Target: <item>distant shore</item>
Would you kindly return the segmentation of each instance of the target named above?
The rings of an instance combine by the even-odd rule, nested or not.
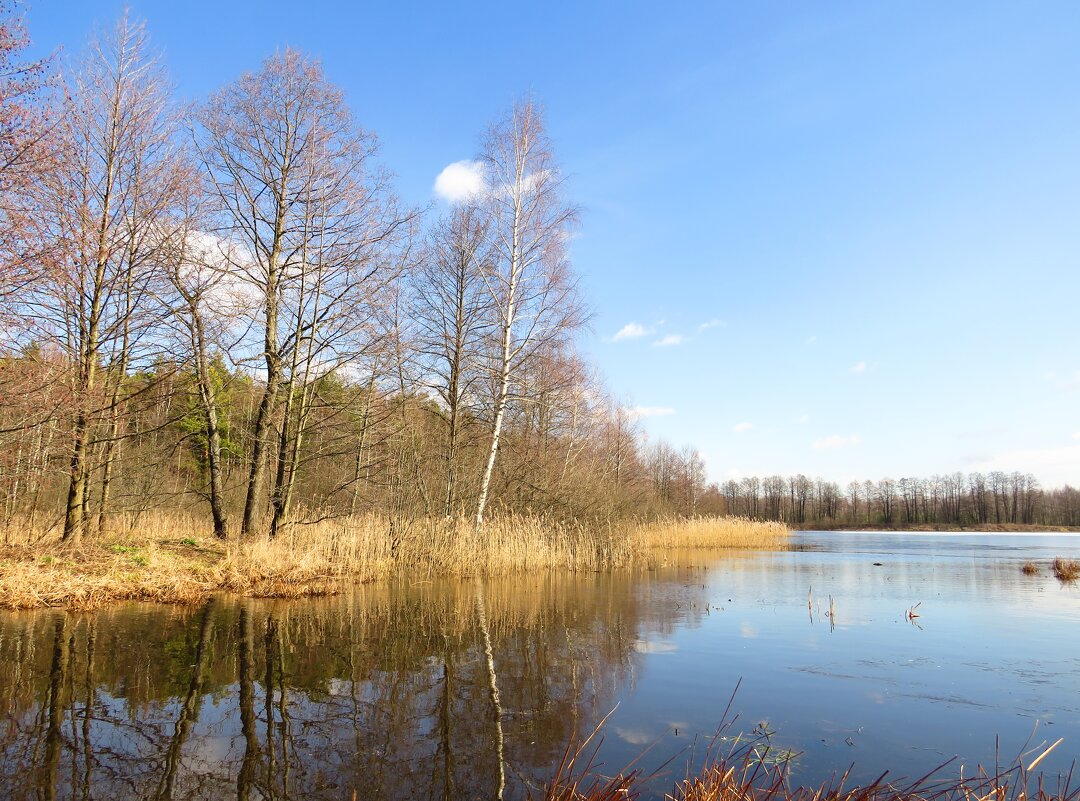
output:
[[[997,523],[961,525],[943,523],[935,524],[926,523],[913,525],[859,523],[843,523],[811,522],[802,524],[789,524],[790,529],[796,531],[861,531],[922,532],[989,533],[1080,533],[1080,526]]]

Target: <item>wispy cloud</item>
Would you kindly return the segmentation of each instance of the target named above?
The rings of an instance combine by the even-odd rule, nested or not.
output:
[[[612,341],[619,341],[627,339],[635,339],[647,335],[651,330],[635,322],[630,322],[622,327],[613,337]]]
[[[737,424],[731,430],[736,433],[742,433],[747,431],[753,428],[753,423],[744,421]]]
[[[842,448],[857,445],[861,443],[861,438],[855,435],[850,436],[832,435],[827,437],[817,439],[813,442],[812,448],[821,450]]]
[[[701,333],[707,330],[718,327],[726,327],[726,323],[719,319],[715,318],[700,324],[697,328],[698,333]]]
[[[676,409],[669,407],[658,407],[636,406],[629,409],[628,412],[631,418],[636,419],[651,417],[670,416],[676,414]]]
[[[804,340],[804,344],[808,346],[816,344],[819,338],[815,335],[811,335],[811,336]]]
[[[482,162],[464,160],[449,164],[436,177],[433,188],[436,195],[451,203],[459,203],[484,192],[485,180]]]
[[[810,418],[809,414],[805,414],[805,413],[793,419],[793,422],[800,424],[805,424],[809,422]]]
[[[652,343],[656,347],[664,347],[677,346],[683,342],[683,336],[676,334],[669,334]]]
[[[1072,439],[1076,440],[1080,440],[1080,431],[1072,433]]]
[[[860,361],[854,365],[850,368],[850,372],[858,374],[864,373],[867,368],[866,361]]]

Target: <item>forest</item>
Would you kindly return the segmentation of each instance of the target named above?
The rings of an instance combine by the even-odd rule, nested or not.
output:
[[[459,519],[479,527],[490,514],[517,513],[578,522],[726,513],[798,524],[815,521],[895,525],[937,522],[1078,525],[1080,505],[1072,488],[1044,493],[1032,476],[993,474],[838,485],[801,476],[709,483],[700,453],[646,438],[631,407],[612,393],[577,344],[591,317],[569,256],[579,221],[536,100],[525,96],[478,136],[484,186],[450,207],[412,208],[397,198],[374,133],[362,127],[315,57],[284,49],[200,102],[181,104],[143,25],[126,16],[62,70],[59,57],[27,60],[28,32],[9,3],[0,28],[0,512],[5,529],[75,543],[133,527],[150,512],[184,514],[218,538],[274,536],[293,526],[376,513],[395,527],[420,519]]]

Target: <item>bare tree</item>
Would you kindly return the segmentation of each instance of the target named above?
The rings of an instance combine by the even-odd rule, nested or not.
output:
[[[268,58],[258,72],[246,74],[213,97],[199,113],[198,147],[217,204],[215,233],[233,245],[222,267],[244,280],[259,298],[260,314],[254,322],[263,374],[263,391],[255,421],[242,528],[243,534],[256,530],[264,502],[271,435],[283,400],[285,408],[278,439],[278,469],[273,490],[274,530],[286,519],[314,366],[324,373],[349,359],[341,344],[362,325],[372,278],[387,266],[386,249],[413,214],[399,213],[389,193],[386,174],[369,166],[375,138],[356,127],[339,90],[327,81],[319,63],[291,49]]]
[[[492,251],[491,263],[484,272],[485,286],[497,311],[497,334],[491,368],[494,386],[490,446],[481,480],[475,522],[482,525],[508,403],[515,399],[515,381],[523,366],[542,346],[566,337],[586,320],[566,255],[566,244],[577,214],[561,197],[562,180],[538,108],[531,100],[515,105],[507,119],[489,130],[482,157],[488,185],[482,202],[489,217],[488,236]]]
[[[178,349],[194,377],[199,415],[202,422],[201,438],[205,449],[203,455],[208,482],[205,496],[210,504],[214,534],[218,539],[228,539],[229,527],[224,498],[224,461],[220,404],[221,380],[212,362],[213,348],[224,340],[229,312],[234,304],[224,302],[229,294],[228,274],[214,269],[221,259],[220,249],[224,244],[206,236],[201,225],[202,219],[197,209],[197,187],[189,211],[181,220],[165,262],[177,300],[171,306],[178,335]]]
[[[47,85],[49,60],[23,61],[20,56],[30,42],[21,19],[15,15],[16,2],[0,2],[0,313],[12,311],[9,304],[16,302],[20,291],[38,276],[42,259],[41,240],[28,235],[33,227],[31,220],[37,210],[37,194],[34,190],[39,184],[40,176],[54,165],[54,150],[52,122],[42,96]]]
[[[71,436],[69,483],[63,538],[72,542],[89,529],[91,450],[99,432],[105,455],[98,519],[103,522],[108,506],[110,469],[120,435],[120,407],[125,376],[135,357],[147,357],[154,346],[149,334],[161,317],[154,301],[161,275],[157,258],[168,235],[168,214],[184,178],[177,165],[167,82],[157,58],[149,52],[145,28],[123,16],[109,37],[92,43],[78,73],[65,88],[65,102],[57,130],[61,156],[39,188],[42,204],[38,234],[48,244],[47,274],[33,284],[23,303],[27,335],[49,341],[68,355],[75,368],[70,382],[74,408]]]
[[[445,486],[442,505],[445,516],[452,516],[457,498],[458,464],[464,416],[479,406],[480,365],[485,343],[493,326],[491,296],[484,288],[484,272],[489,270],[488,221],[479,207],[470,204],[459,206],[435,226],[426,255],[414,275],[412,312],[416,333],[416,347],[422,382],[438,399],[437,411],[443,418],[447,427],[445,450]]]

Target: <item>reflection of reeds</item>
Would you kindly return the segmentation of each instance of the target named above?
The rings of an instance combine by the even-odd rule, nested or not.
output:
[[[1076,581],[1080,576],[1080,561],[1058,557],[1052,564],[1052,569],[1056,578],[1061,581],[1066,582]]]

